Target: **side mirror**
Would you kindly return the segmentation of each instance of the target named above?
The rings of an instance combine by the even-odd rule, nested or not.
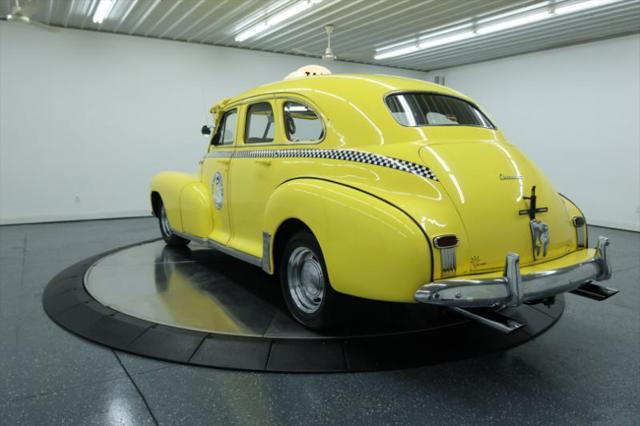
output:
[[[211,133],[211,128],[209,126],[205,125],[203,125],[201,129],[201,134],[204,135],[210,135]]]

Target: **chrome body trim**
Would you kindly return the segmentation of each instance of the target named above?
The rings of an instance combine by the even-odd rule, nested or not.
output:
[[[263,243],[262,245],[263,249],[261,262],[261,266],[264,272],[271,273],[270,260],[271,238],[271,234],[264,231],[262,235],[263,239]]]
[[[441,273],[443,277],[446,277],[455,275],[457,267],[456,256],[456,246],[451,246],[453,247],[439,248],[441,265]]]
[[[262,267],[262,259],[258,257],[242,252],[224,245],[211,239],[199,237],[184,233],[172,230],[173,234],[185,239],[207,245],[212,248],[243,261],[259,267]]]
[[[579,216],[575,216],[571,219],[573,224],[576,229],[576,240],[578,248],[582,248],[586,247],[586,222],[583,217]]]
[[[519,255],[510,252],[506,257],[503,276],[483,279],[474,279],[462,277],[438,281],[421,286],[416,292],[414,297],[417,302],[443,306],[464,308],[477,307],[517,306],[523,303],[537,301],[576,289],[589,281],[603,281],[611,278],[611,267],[607,251],[609,240],[601,235],[597,244],[595,256],[583,262],[557,269],[521,275]]]

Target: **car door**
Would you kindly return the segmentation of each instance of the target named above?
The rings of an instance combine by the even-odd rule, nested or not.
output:
[[[224,112],[219,125],[212,139],[207,155],[203,161],[201,172],[202,181],[206,184],[213,201],[213,230],[208,239],[226,245],[230,237],[229,206],[228,187],[231,161],[234,150],[238,126],[238,110],[234,108]]]
[[[261,259],[263,250],[264,213],[269,197],[280,183],[288,178],[288,163],[299,161],[286,156],[287,150],[305,148],[320,142],[324,136],[324,126],[321,119],[306,102],[292,98],[257,99],[245,107],[243,133],[237,143],[237,150],[232,162],[230,189],[233,203],[231,214],[232,237],[228,245]]]
[[[262,238],[264,209],[267,201],[275,186],[275,174],[278,167],[278,159],[270,156],[270,152],[277,148],[282,148],[282,135],[279,127],[273,99],[265,98],[250,102],[244,109],[244,119],[243,134],[237,144],[236,155],[233,160],[230,182],[230,196],[233,201],[231,217],[232,236],[229,245],[233,248],[259,258],[262,258]]]

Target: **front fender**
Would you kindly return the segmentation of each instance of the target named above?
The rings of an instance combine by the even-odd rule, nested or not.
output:
[[[198,177],[190,174],[178,172],[162,172],[153,176],[151,183],[151,193],[157,193],[161,198],[166,211],[171,228],[178,231],[184,232],[181,210],[180,206],[181,198],[181,194],[185,186],[199,182]]]
[[[275,190],[266,205],[264,231],[273,235],[272,242],[276,239],[280,225],[288,219],[295,218],[306,224],[314,234],[321,247],[332,287],[339,292],[364,298],[387,301],[412,302],[415,291],[421,285],[430,281],[432,266],[430,246],[422,230],[406,213],[394,206],[361,190],[333,182],[309,178],[287,181]],[[273,271],[273,254],[270,248],[269,262]]]

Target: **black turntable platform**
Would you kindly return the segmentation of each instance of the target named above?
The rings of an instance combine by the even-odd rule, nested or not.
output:
[[[152,241],[118,249],[86,259],[64,270],[50,282],[43,296],[44,307],[49,316],[62,327],[91,341],[124,351],[160,359],[205,366],[250,370],[290,372],[341,372],[413,367],[470,357],[507,349],[527,341],[549,328],[559,319],[564,309],[564,299],[560,296],[553,305],[525,305],[509,311],[507,315],[528,325],[514,333],[505,335],[466,319],[448,310],[415,304],[399,304],[354,300],[344,328],[321,333],[309,330],[293,320],[287,312],[277,282],[257,268],[198,244],[182,249],[167,248],[162,241]]]

